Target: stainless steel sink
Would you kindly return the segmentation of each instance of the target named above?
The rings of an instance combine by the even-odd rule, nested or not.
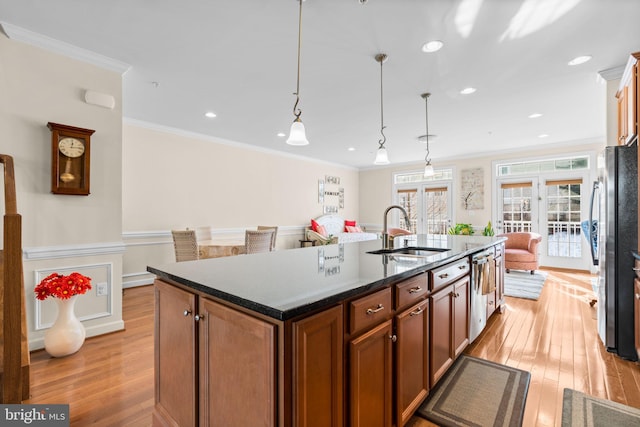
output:
[[[388,255],[397,255],[408,256],[423,257],[435,255],[439,253],[447,251],[451,249],[445,248],[419,247],[400,247],[402,248],[387,249],[383,249],[367,252],[371,254]]]

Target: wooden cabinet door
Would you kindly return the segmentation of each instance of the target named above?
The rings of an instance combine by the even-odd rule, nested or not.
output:
[[[343,426],[343,311],[342,306],[338,306],[293,323],[293,346],[294,350],[293,363],[293,385],[292,396],[294,401],[293,406],[293,425],[301,427],[324,426]]]
[[[450,366],[453,362],[452,340],[453,332],[453,306],[452,302],[454,285],[449,285],[431,296],[430,319],[430,331],[431,337],[430,354],[430,387],[433,388],[438,381]]]
[[[392,338],[392,319],[383,323],[351,341],[349,347],[350,352],[349,395],[350,427],[390,427],[392,423]]]
[[[628,87],[624,86],[620,92],[618,98],[618,105],[617,109],[618,115],[618,145],[624,145],[627,139],[628,133]]]
[[[161,425],[196,426],[198,421],[197,410],[197,369],[196,328],[194,320],[194,315],[196,303],[196,296],[169,285],[156,279],[155,284],[155,404],[153,416],[153,425]]]
[[[640,279],[636,278],[634,280],[634,309],[635,331],[635,343],[636,353],[640,359]],[[635,264],[638,264],[637,260]]]
[[[469,344],[469,338],[470,286],[470,276],[465,277],[454,284],[453,305],[453,359],[455,360]]]
[[[396,328],[397,334],[395,367],[396,371],[396,418],[395,425],[401,427],[407,422],[428,393],[429,387],[429,310],[428,301],[424,300],[396,316]]]
[[[200,426],[275,426],[277,409],[276,354],[275,326],[269,323],[210,300],[200,298],[198,310],[199,322],[200,388]]]

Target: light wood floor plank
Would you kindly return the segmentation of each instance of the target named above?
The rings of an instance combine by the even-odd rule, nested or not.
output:
[[[637,363],[626,361],[606,351],[597,334],[595,314],[596,308],[588,305],[592,297],[591,274],[551,270],[539,301],[507,297],[507,305],[503,314],[494,314],[488,321],[486,330],[464,353],[529,371],[532,375],[524,416],[523,426],[560,426],[563,388],[568,387],[597,397],[606,398],[640,408],[640,368]],[[123,426],[150,427],[153,404],[153,288],[149,287],[126,289],[123,301],[123,316],[127,330],[89,339],[77,354],[59,359],[52,358],[43,351],[32,352],[31,381],[32,398],[25,403],[70,403],[71,426]],[[411,427],[425,427],[435,425],[414,416],[406,426]]]

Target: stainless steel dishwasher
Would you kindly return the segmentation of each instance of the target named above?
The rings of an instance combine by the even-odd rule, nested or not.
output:
[[[487,295],[483,293],[483,281],[491,279],[485,275],[485,265],[489,262],[493,262],[493,250],[486,250],[473,255],[472,262],[470,304],[470,342],[473,342],[484,329],[487,321]]]

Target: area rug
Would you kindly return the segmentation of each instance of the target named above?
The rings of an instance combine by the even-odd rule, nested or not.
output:
[[[514,297],[537,300],[539,297],[544,285],[547,276],[546,272],[537,271],[533,275],[526,271],[511,270],[509,274],[505,272],[504,277],[504,295]]]
[[[614,402],[590,396],[572,389],[565,388],[563,395],[562,420],[562,427],[604,426],[613,427],[640,426],[640,409],[635,408]]]
[[[530,378],[529,372],[462,354],[433,390],[415,414],[441,426],[521,426]]]

